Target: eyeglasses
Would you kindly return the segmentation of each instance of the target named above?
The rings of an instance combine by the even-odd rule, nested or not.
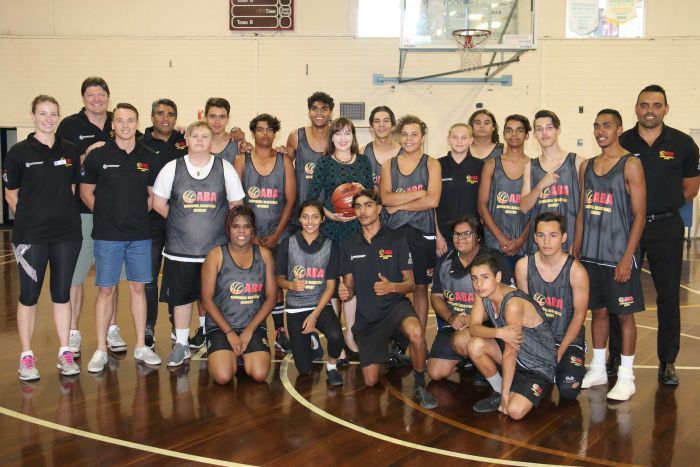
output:
[[[465,240],[470,239],[475,235],[475,232],[471,231],[466,231],[460,232],[454,231],[452,235],[453,235],[454,238],[465,239]]]

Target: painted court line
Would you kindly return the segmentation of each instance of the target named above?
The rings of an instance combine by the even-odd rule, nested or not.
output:
[[[66,426],[44,420],[0,407],[0,414],[8,416],[29,423],[81,437],[141,451],[189,461],[202,463],[211,465],[228,466],[247,466],[247,464],[242,464],[178,452],[110,437]]]

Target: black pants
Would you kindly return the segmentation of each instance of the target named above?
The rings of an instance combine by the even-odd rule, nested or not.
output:
[[[311,370],[312,363],[311,334],[302,334],[302,326],[305,319],[311,314],[311,310],[307,311],[295,313],[287,313],[287,325],[294,361],[299,374],[308,374]],[[336,359],[340,356],[341,351],[344,346],[344,340],[340,323],[332,307],[329,303],[320,313],[315,327],[325,335],[328,343],[327,348],[329,357]]]
[[[657,312],[659,329],[657,335],[657,354],[660,362],[674,363],[680,348],[680,307],[679,300],[683,250],[684,226],[680,214],[670,218],[647,222],[640,242],[642,254],[642,259],[646,254],[657,296]],[[620,323],[612,314],[610,320],[610,354],[615,357],[620,355],[621,351]]]
[[[25,306],[33,306],[37,304],[42,287],[47,265],[50,267],[50,288],[51,302],[59,304],[64,304],[70,302],[70,293],[71,281],[75,268],[82,243],[82,239],[75,241],[61,242],[46,244],[12,244],[19,271],[19,279],[20,287],[19,302]]]
[[[157,321],[158,307],[159,303],[158,286],[158,278],[160,274],[162,258],[162,251],[165,244],[166,236],[165,226],[152,226],[150,231],[151,241],[151,269],[153,273],[153,281],[145,285],[145,290],[147,305],[147,309],[146,328],[153,330]],[[171,317],[173,312],[171,306],[168,306]]]

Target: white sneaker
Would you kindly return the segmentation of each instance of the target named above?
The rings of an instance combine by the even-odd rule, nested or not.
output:
[[[583,379],[581,386],[582,389],[586,389],[598,385],[607,384],[608,380],[606,371],[605,364],[591,364],[588,370]]]
[[[18,372],[19,374],[19,379],[22,381],[31,381],[38,380],[40,377],[38,369],[36,367],[36,358],[32,355],[24,355],[26,356],[20,359]]]
[[[191,358],[190,348],[187,345],[176,343],[172,351],[167,358],[167,367],[176,367],[182,365],[184,361]]]
[[[96,350],[93,355],[88,365],[88,372],[93,373],[98,373],[103,371],[105,366],[108,362],[108,356],[107,352]]]
[[[134,358],[142,361],[147,364],[152,365],[160,365],[161,361],[160,357],[148,347],[144,346],[145,347],[140,347],[135,349],[134,354]]]
[[[618,369],[618,378],[614,387],[608,392],[607,397],[609,399],[620,401],[627,401],[636,391],[634,380],[635,380],[632,369],[620,366]]]
[[[127,344],[123,339],[120,334],[120,330],[119,326],[115,326],[108,331],[107,340],[107,345],[109,349],[113,352],[125,352],[127,349]]]
[[[62,355],[58,357],[57,367],[60,371],[62,375],[66,376],[70,376],[75,375],[80,373],[80,368],[74,360],[72,352],[66,350]]]
[[[79,330],[70,330],[69,341],[69,346],[70,350],[75,358],[80,357],[81,343],[81,334]]]

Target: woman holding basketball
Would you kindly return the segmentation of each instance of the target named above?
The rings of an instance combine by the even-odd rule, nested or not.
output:
[[[344,346],[341,325],[330,303],[334,292],[338,268],[339,253],[335,242],[320,235],[320,227],[325,218],[324,209],[321,203],[313,198],[302,203],[299,209],[298,219],[302,229],[281,242],[276,251],[276,269],[277,283],[280,288],[287,289],[286,302],[287,324],[295,365],[300,375],[307,375],[311,372],[312,359],[311,336],[314,329],[318,329],[325,334],[328,341],[328,352],[327,371],[329,384],[336,386],[342,385],[343,381],[336,367],[336,361],[339,357]]]
[[[317,198],[324,194],[324,211],[326,220],[321,227],[322,234],[339,244],[359,232],[360,228],[352,209],[352,196],[364,188],[372,189],[374,185],[371,165],[368,159],[358,152],[359,146],[357,141],[355,128],[351,120],[341,117],[331,123],[326,157],[320,158],[316,165],[313,178],[310,185],[308,199]],[[354,321],[356,301],[354,299],[344,304],[346,327],[345,340],[350,350],[356,352],[357,348],[350,330]]]

